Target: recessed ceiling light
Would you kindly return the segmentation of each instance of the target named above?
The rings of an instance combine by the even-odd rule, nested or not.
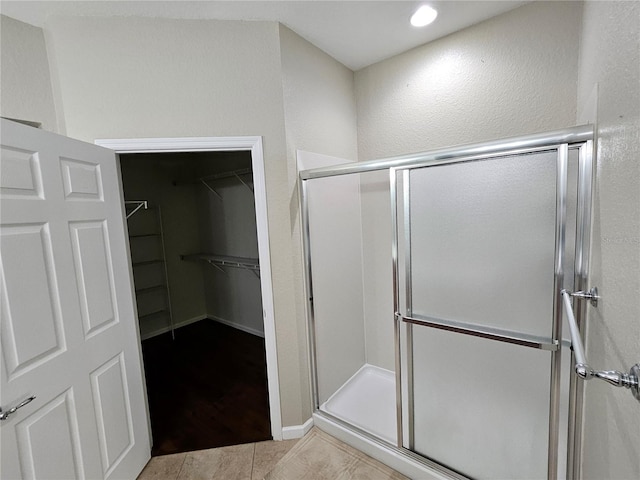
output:
[[[419,7],[417,11],[413,14],[410,20],[411,24],[416,27],[420,27],[425,26],[433,22],[436,18],[438,14],[436,10],[429,6],[425,5]]]

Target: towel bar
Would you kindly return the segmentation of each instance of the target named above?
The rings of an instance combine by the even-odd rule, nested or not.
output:
[[[593,301],[598,299],[597,293],[597,289],[593,288],[588,292],[578,292],[572,293],[562,289],[563,302],[569,325],[571,337],[571,342],[576,360],[575,371],[578,376],[585,380],[593,378],[598,378],[603,380],[614,386],[629,388],[636,399],[640,402],[640,390],[639,386],[640,370],[640,363],[632,366],[628,374],[613,370],[599,371],[594,370],[587,364],[580,332],[576,322],[571,303],[571,297],[586,299]]]

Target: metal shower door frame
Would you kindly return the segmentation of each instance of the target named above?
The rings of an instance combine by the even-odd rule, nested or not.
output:
[[[394,235],[392,247],[394,303],[394,338],[396,350],[397,447],[413,451],[415,435],[413,429],[413,363],[412,338],[414,325],[423,325],[452,332],[549,351],[551,356],[547,479],[554,480],[558,477],[558,449],[560,405],[560,366],[563,312],[561,292],[563,288],[566,233],[568,154],[570,149],[578,150],[578,189],[577,193],[574,283],[576,291],[586,288],[588,275],[588,258],[591,222],[591,210],[593,171],[593,140],[581,138],[577,141],[567,138],[561,143],[557,143],[558,134],[549,134],[547,146],[537,142],[531,146],[522,145],[513,150],[506,141],[504,150],[497,145],[489,153],[455,156],[444,159],[431,159],[424,162],[389,168],[392,221]],[[545,151],[557,152],[556,173],[556,214],[552,334],[549,340],[506,332],[497,334],[490,329],[472,328],[431,319],[425,320],[413,318],[411,310],[412,285],[411,262],[411,224],[409,171],[417,169],[495,159]],[[575,376],[570,374],[569,409],[569,423],[566,478],[578,478],[580,443],[580,420],[582,416],[582,384],[575,381]],[[582,323],[586,312],[580,308],[578,324]],[[407,399],[403,398],[403,382],[407,382]],[[404,346],[403,344],[402,323],[406,324]],[[404,254],[400,256],[401,236],[404,240],[403,245]],[[443,467],[442,473],[450,473],[449,468]],[[406,409],[408,419],[402,416]],[[429,459],[437,464],[436,459]]]
[[[568,149],[579,149],[578,196],[574,274],[575,290],[587,289],[590,237],[594,147],[594,129],[592,125],[583,125],[562,130],[459,146],[378,160],[299,171],[298,188],[300,203],[306,302],[312,396],[314,412],[395,453],[420,462],[437,472],[451,478],[467,478],[454,471],[403,446],[403,418],[401,328],[403,320],[400,310],[400,284],[398,258],[398,172],[406,172],[411,168],[451,164],[546,150],[555,150],[565,152],[559,155],[556,198],[556,252],[554,288],[554,316],[553,337],[551,343],[536,347],[552,351],[549,444],[548,480],[557,479],[557,455],[560,373],[559,368],[562,316],[562,297],[564,233],[566,219],[567,157]],[[398,434],[398,445],[393,445],[320,409],[318,386],[314,304],[310,242],[307,180],[377,171],[388,170],[390,177],[390,193],[393,235],[391,256],[393,268],[394,333],[396,372],[396,395]],[[583,385],[571,374],[569,397],[569,424],[567,458],[567,479],[579,479],[583,393]],[[577,325],[583,325],[587,307],[582,305],[576,312]],[[411,283],[405,277],[404,284],[408,299]],[[413,432],[408,432],[409,443],[413,443]],[[409,192],[404,189],[405,201]],[[411,303],[404,303],[411,309]]]

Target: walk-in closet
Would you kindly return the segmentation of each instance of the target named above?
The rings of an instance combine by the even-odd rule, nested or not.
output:
[[[148,395],[153,439],[153,456],[271,439],[256,219],[250,152],[192,152],[188,153],[150,153],[121,155],[120,160],[139,325]]]

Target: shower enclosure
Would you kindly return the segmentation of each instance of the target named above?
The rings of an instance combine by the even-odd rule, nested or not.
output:
[[[305,253],[312,379],[316,424],[410,476],[422,478],[571,478],[579,449],[582,392],[571,373],[572,355],[560,291],[587,289],[592,171],[592,126],[586,127],[452,148],[376,161],[326,166],[300,171],[301,210]],[[580,324],[585,313],[584,306],[575,310]]]

